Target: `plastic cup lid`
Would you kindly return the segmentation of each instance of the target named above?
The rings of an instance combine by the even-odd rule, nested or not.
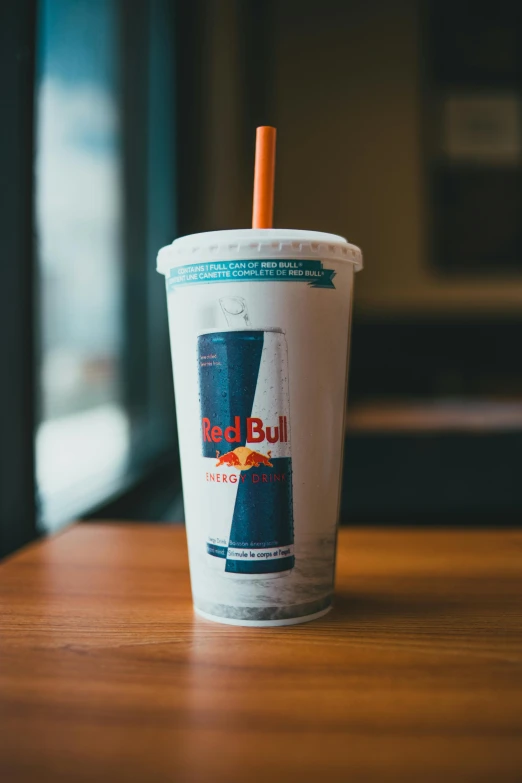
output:
[[[363,267],[361,250],[342,237],[334,234],[303,230],[283,229],[235,229],[194,234],[181,237],[159,251],[157,259],[157,271],[165,275],[171,268],[201,261],[216,260],[221,261],[233,259],[278,258],[334,260],[352,263],[357,272]]]

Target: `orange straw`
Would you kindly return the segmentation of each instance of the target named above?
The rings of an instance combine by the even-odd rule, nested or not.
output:
[[[273,220],[274,187],[275,173],[276,129],[269,126],[262,126],[257,128],[256,137],[253,208],[252,227],[261,229],[272,228]]]

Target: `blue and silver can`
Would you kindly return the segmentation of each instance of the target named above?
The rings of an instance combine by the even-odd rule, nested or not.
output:
[[[205,479],[208,490],[206,553],[209,564],[227,576],[243,579],[265,579],[285,575],[294,568],[294,540],[288,368],[287,344],[281,328],[230,328],[200,333],[197,338],[197,352],[201,421],[201,444],[205,465]]]

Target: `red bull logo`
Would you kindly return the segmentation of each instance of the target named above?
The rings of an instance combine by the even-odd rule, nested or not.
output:
[[[238,415],[234,419],[234,424],[224,428],[212,424],[210,418],[202,417],[202,433],[204,442],[220,443],[224,440],[230,443],[261,443],[265,441],[273,444],[279,442],[284,443],[288,442],[287,416],[279,416],[277,426],[266,426],[261,418],[253,417],[247,417],[243,423]]]
[[[217,457],[216,467],[223,466],[233,467],[241,471],[246,471],[253,467],[257,468],[261,465],[268,467],[274,467],[271,461],[271,451],[268,451],[266,455],[246,447],[240,447],[221,455],[220,451],[216,451],[216,459]]]

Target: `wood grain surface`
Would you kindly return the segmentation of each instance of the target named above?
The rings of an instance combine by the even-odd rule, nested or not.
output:
[[[275,629],[234,628],[197,619],[192,612],[184,530],[176,526],[83,524],[27,549],[0,566],[0,780],[4,783],[63,781],[176,781],[415,781],[522,781],[522,533],[377,529],[340,531],[336,608],[329,616],[309,624]]]
[[[346,429],[349,434],[365,433],[400,433],[414,435],[430,434],[469,433],[484,434],[488,433],[519,432],[522,428],[522,399],[476,400],[465,398],[461,400],[448,399],[422,400],[414,401],[410,400],[390,402],[355,402],[348,407],[346,415]]]

